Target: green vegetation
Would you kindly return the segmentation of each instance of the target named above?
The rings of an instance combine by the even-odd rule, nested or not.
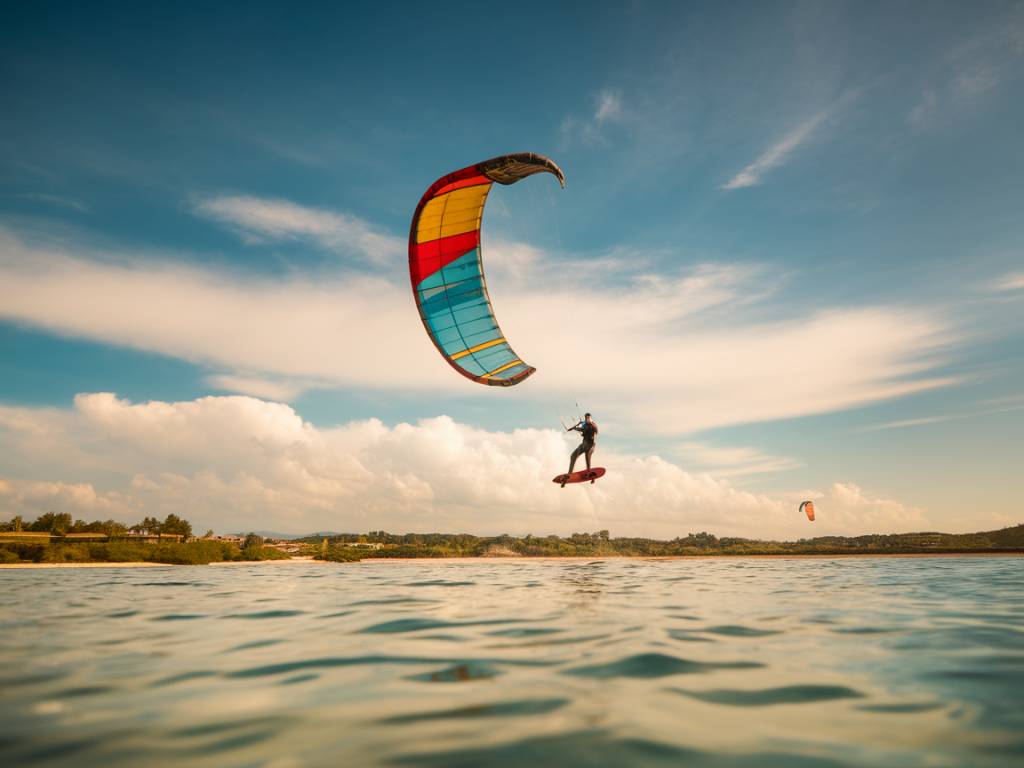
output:
[[[210,531],[204,539],[188,540],[192,530],[189,522],[171,514],[163,522],[147,517],[143,522],[129,528],[113,521],[87,523],[80,520],[72,522],[70,515],[48,512],[27,525],[19,516],[9,521],[0,521],[0,540],[7,532],[9,541],[0,541],[0,564],[23,563],[149,562],[173,564],[205,564],[213,562],[290,559],[286,553],[265,545],[261,537],[249,535],[240,548],[235,542],[216,540]],[[47,541],[47,534],[62,536],[93,533],[107,540],[87,541],[59,538]],[[136,532],[149,540],[132,539],[129,531]],[[169,535],[182,540],[163,541],[156,537]],[[43,534],[41,539],[33,540],[31,534]]]
[[[849,537],[833,536],[786,542],[766,541],[738,538],[722,538],[703,532],[665,541],[645,538],[611,538],[607,530],[594,533],[575,533],[568,537],[501,536],[479,537],[466,534],[391,534],[381,531],[373,531],[367,534],[340,534],[326,538],[312,537],[300,540],[314,546],[317,559],[351,561],[369,557],[419,558],[488,556],[567,557],[726,555],[815,555],[1024,552],[1024,524],[996,531],[967,534],[917,533]]]
[[[73,521],[69,513],[46,512],[30,523],[25,523],[21,516],[16,516],[8,521],[0,521],[0,532],[31,532],[48,533],[61,536],[71,533],[102,533],[112,538],[123,537],[130,532],[152,535],[178,535],[186,539],[192,536],[191,524],[174,514],[169,514],[163,522],[149,516],[140,522],[130,526],[112,520],[87,522],[81,519]]]
[[[381,530],[360,534],[317,535],[300,540],[306,554],[332,562],[355,562],[364,558],[519,557],[639,557],[731,555],[819,555],[1024,552],[1024,524],[996,531],[966,534],[916,533],[851,537],[831,536],[785,542],[719,537],[703,532],[667,540],[639,538],[612,538],[607,530],[561,537],[510,536],[480,537],[467,534],[390,534]],[[239,544],[214,538],[211,530],[204,538],[189,540],[181,531],[191,532],[191,524],[172,514],[162,521],[149,518],[130,528],[113,521],[72,521],[69,515],[48,512],[29,524],[18,518],[0,523],[0,563],[151,562],[178,564],[289,559],[289,555],[265,543],[261,536],[251,533]],[[74,540],[93,532],[97,541]],[[157,538],[173,534],[172,542]]]
[[[373,554],[372,551],[361,550],[341,545],[332,545],[318,552],[315,556],[316,559],[336,562],[357,562],[369,554]]]

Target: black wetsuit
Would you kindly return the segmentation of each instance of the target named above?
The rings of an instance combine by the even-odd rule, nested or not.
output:
[[[576,461],[580,455],[584,455],[586,460],[587,468],[589,470],[591,466],[591,457],[596,445],[596,437],[599,431],[595,422],[591,421],[580,424],[574,429],[582,433],[583,439],[580,445],[572,452],[570,464],[569,475],[573,472]]]

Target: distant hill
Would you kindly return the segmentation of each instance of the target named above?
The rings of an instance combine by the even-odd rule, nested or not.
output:
[[[329,531],[300,534],[293,534],[262,530],[249,531],[232,533],[227,535],[244,537],[250,533],[253,533],[267,539],[292,540],[310,540],[343,535],[337,532]]]

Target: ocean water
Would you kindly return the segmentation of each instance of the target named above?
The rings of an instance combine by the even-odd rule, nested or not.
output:
[[[193,766],[710,766],[731,768],[867,766],[1007,766],[1024,762],[1024,558],[937,558],[404,562],[0,571],[0,763],[7,765],[128,766],[186,764]]]

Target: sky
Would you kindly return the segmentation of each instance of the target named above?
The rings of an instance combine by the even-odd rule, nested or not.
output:
[[[632,2],[589,3],[279,4],[5,4],[0,21],[0,518],[54,511],[129,522],[174,511],[202,531],[452,531],[543,535],[609,529],[613,535],[670,538],[702,530],[722,535],[781,538],[928,530],[983,530],[1024,523],[1024,87],[1024,3]],[[505,335],[537,373],[514,388],[482,387],[452,372],[423,331],[409,285],[406,242],[413,209],[428,185],[448,172],[494,156],[523,150],[550,156],[566,173],[566,189],[544,174],[491,192],[483,223],[483,257],[491,299]],[[560,489],[550,479],[565,469],[574,443],[559,424],[591,410],[601,429],[595,462],[609,471],[599,483]],[[816,500],[813,525],[796,511],[801,499]]]

